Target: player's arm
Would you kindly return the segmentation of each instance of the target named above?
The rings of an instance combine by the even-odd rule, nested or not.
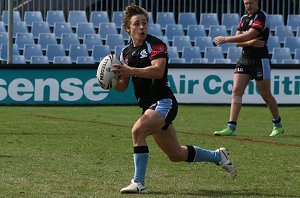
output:
[[[228,42],[237,43],[241,43],[249,41],[256,38],[257,37],[259,33],[256,29],[252,28],[250,28],[249,31],[245,32],[246,33],[239,34],[239,32],[237,32],[237,35],[231,36],[220,36],[216,37],[213,39],[214,43],[218,45],[219,44],[223,44]]]
[[[251,46],[256,47],[258,48],[263,47],[265,46],[265,42],[263,40],[259,40],[262,38],[254,38],[254,39],[244,42],[236,42],[235,44],[239,47],[247,47]],[[237,31],[236,35],[242,34],[242,32],[238,31]]]

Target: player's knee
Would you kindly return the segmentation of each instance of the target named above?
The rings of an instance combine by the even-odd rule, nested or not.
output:
[[[133,139],[138,139],[142,137],[145,137],[145,131],[140,127],[134,127],[132,130],[132,135]]]

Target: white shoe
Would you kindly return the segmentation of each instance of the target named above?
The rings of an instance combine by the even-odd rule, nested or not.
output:
[[[135,182],[132,178],[131,183],[130,185],[126,187],[121,189],[120,192],[123,193],[135,193],[139,194],[148,193],[148,191],[146,187],[140,183],[139,182]]]
[[[229,173],[232,179],[234,179],[236,177],[237,173],[235,168],[232,163],[229,159],[229,157],[228,159],[229,154],[226,149],[227,148],[220,148],[216,150],[216,151],[220,153],[221,157],[221,162],[220,160],[219,164],[223,169]]]

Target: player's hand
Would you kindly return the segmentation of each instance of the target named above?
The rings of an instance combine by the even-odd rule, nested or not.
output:
[[[256,38],[252,40],[251,41],[251,46],[255,47],[260,48],[265,46],[265,41],[261,40],[259,39],[261,38]]]
[[[217,36],[219,37],[215,37],[213,40],[213,42],[217,45],[226,43],[226,40],[224,36]]]
[[[125,77],[129,77],[131,74],[131,67],[130,67],[126,64],[113,64],[113,68],[112,71],[117,73],[119,77],[120,76]]]

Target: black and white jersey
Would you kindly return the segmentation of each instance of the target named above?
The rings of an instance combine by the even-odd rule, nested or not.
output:
[[[167,79],[168,71],[168,59],[167,46],[158,38],[148,34],[144,42],[141,46],[134,47],[132,41],[123,49],[120,58],[121,62],[126,63],[129,67],[143,68],[151,66],[151,61],[160,58],[167,58],[166,62],[164,74],[161,79],[151,79],[143,78],[132,76],[132,80],[134,87],[136,97],[139,105],[142,107],[149,105],[159,100],[166,98],[175,98],[168,84],[168,77]]]
[[[261,38],[261,40],[265,41],[266,45],[262,48],[259,48],[251,46],[247,47],[243,47],[243,55],[255,58],[266,58],[268,57],[268,53],[267,42],[269,37],[270,27],[269,19],[267,14],[263,11],[259,9],[254,15],[250,17],[249,15],[243,15],[240,20],[237,30],[240,31],[246,32],[247,31],[251,28],[253,28],[259,32],[259,34],[256,38]]]

